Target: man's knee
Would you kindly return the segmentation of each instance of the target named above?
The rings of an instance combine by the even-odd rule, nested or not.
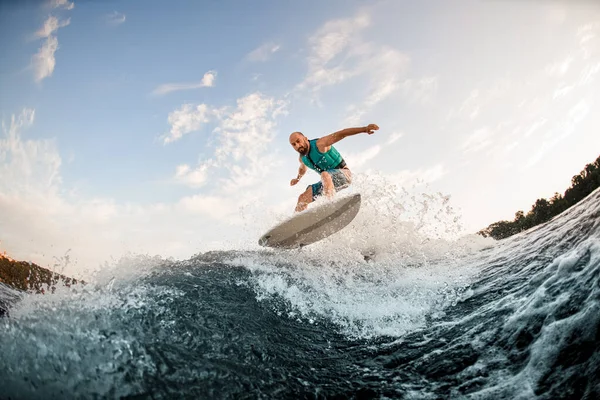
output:
[[[345,177],[348,184],[351,184],[353,179],[352,173],[348,171],[343,171]]]
[[[303,202],[308,203],[312,201],[313,193],[312,186],[310,186],[299,196],[298,200]]]

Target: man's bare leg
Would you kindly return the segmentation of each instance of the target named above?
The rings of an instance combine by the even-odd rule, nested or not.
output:
[[[321,174],[321,179],[323,186],[323,192],[327,198],[328,199],[332,199],[334,196],[336,191],[333,182],[331,175],[328,172],[324,171]]]
[[[296,212],[304,211],[307,208],[308,204],[312,202],[313,200],[312,186],[309,186],[306,191],[299,196],[297,205],[295,209]]]

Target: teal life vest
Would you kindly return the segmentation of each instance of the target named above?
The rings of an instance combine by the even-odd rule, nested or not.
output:
[[[346,164],[341,155],[333,145],[331,146],[329,151],[325,153],[321,153],[318,149],[316,142],[319,139],[313,139],[309,141],[309,151],[306,156],[302,156],[302,160],[305,165],[319,173],[327,170],[344,168]]]

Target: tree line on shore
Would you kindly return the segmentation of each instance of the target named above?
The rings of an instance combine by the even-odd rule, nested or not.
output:
[[[522,211],[515,212],[515,217],[513,221],[499,221],[491,224],[486,228],[482,229],[477,233],[485,237],[491,237],[498,240],[506,238],[540,224],[548,221],[583,199],[600,186],[600,155],[593,163],[589,163],[585,167],[579,174],[572,177],[571,185],[562,195],[557,192],[550,199],[540,198],[533,204],[530,211],[526,214]]]

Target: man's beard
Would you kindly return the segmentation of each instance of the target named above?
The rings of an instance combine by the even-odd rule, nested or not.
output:
[[[298,152],[302,155],[306,156],[308,153],[308,148],[304,147],[300,147],[298,150]]]

